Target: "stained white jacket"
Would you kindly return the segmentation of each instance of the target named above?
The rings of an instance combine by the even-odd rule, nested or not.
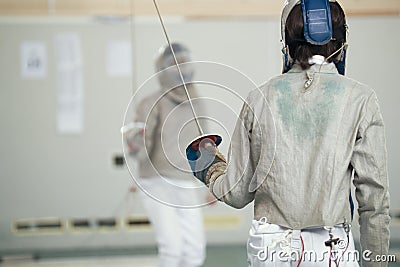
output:
[[[241,208],[254,200],[254,216],[256,220],[266,216],[269,222],[293,229],[302,229],[310,227],[331,226],[351,220],[349,196],[353,170],[361,233],[362,248],[371,250],[375,254],[387,254],[389,237],[389,201],[384,126],[376,95],[372,89],[356,81],[338,74],[334,64],[314,65],[304,72],[297,64],[286,74],[273,78],[260,88],[251,92],[242,110],[231,141],[231,148],[227,171],[210,185],[210,189],[217,198],[234,207]],[[310,86],[307,90],[304,85],[309,78],[313,79]]]
[[[187,160],[185,150],[187,145],[199,135],[197,128],[193,119],[193,114],[185,92],[183,87],[178,87],[171,90],[160,90],[145,97],[136,108],[135,122],[145,125],[144,132],[144,136],[128,136],[128,143],[138,151],[133,157],[139,162],[138,176],[142,178],[158,176],[182,179],[187,179],[194,180],[193,173]],[[196,88],[189,84],[188,89],[192,100],[196,115],[201,116],[204,112],[204,106],[201,99],[197,99]],[[206,129],[206,125],[201,121],[203,129]]]

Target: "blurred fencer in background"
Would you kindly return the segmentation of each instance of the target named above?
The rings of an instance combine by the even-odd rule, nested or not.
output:
[[[347,41],[347,26],[344,11],[336,0],[289,0],[282,12],[282,38],[284,45],[284,65],[283,74],[271,79],[258,89],[251,92],[243,106],[231,143],[231,150],[228,164],[212,140],[202,139],[199,148],[188,146],[187,155],[192,165],[195,176],[209,187],[210,191],[220,200],[233,207],[241,208],[254,201],[254,217],[249,235],[247,250],[249,266],[358,266],[358,259],[363,259],[363,266],[387,266],[387,262],[378,262],[374,260],[387,255],[389,244],[389,201],[384,124],[375,92],[367,86],[344,76]],[[351,182],[355,184],[358,207],[362,253],[357,256],[351,231],[351,224],[353,217],[353,198],[350,186]]]
[[[195,204],[207,202],[211,199],[199,199],[210,197],[210,194],[203,194],[197,190],[196,181],[191,174],[185,156],[176,149],[177,140],[186,123],[192,119],[192,114],[186,93],[182,85],[182,81],[174,61],[173,55],[169,46],[165,46],[160,49],[155,65],[160,86],[160,90],[142,99],[136,108],[135,121],[131,130],[127,132],[125,136],[131,156],[138,161],[139,172],[137,181],[140,187],[143,204],[155,232],[158,249],[160,267],[194,267],[201,266],[205,259],[205,251],[206,243],[203,222],[202,210]],[[191,83],[194,73],[194,68],[189,64],[184,64],[190,61],[190,52],[185,46],[179,43],[173,43],[172,45],[191,99],[196,97],[196,87]],[[190,139],[197,135],[197,130],[187,126],[185,133]],[[199,101],[192,103],[197,110],[201,110]]]

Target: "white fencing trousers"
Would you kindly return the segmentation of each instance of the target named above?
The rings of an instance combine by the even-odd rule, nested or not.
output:
[[[150,178],[145,178],[140,180],[140,184],[151,196],[141,192],[143,204],[153,228],[155,232],[158,249],[159,267],[197,267],[203,265],[205,258],[205,252],[206,244],[202,212],[201,208],[178,208],[169,206],[159,201],[160,199],[164,202],[179,203],[180,198],[184,204],[186,199],[199,197],[197,195],[185,187],[193,186],[193,182],[184,180],[172,179],[173,183],[183,187],[176,188],[165,186],[165,178],[159,177],[154,177]]]
[[[278,225],[267,223],[265,217],[258,221],[253,220],[251,228],[249,232],[249,237],[247,245],[248,263],[250,267],[267,267],[274,266],[295,267],[299,266],[344,267],[359,267],[358,261],[359,257],[358,251],[355,250],[353,237],[350,230],[349,237],[349,243],[345,232],[343,226],[337,226],[332,229],[333,238],[339,238],[339,240],[332,250],[325,245],[325,241],[330,240],[329,231],[323,227],[310,229],[298,230],[293,230],[282,227]]]

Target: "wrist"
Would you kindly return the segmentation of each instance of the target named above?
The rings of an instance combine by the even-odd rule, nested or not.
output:
[[[222,161],[215,163],[209,167],[205,177],[205,183],[208,187],[211,183],[214,183],[217,178],[225,173],[227,166],[226,162]]]

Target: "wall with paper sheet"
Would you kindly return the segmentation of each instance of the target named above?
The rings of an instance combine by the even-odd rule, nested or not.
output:
[[[128,188],[133,183],[126,168],[121,164],[122,146],[120,131],[126,108],[131,96],[154,72],[154,58],[159,47],[166,43],[156,19],[136,18],[132,27],[129,22],[111,23],[107,24],[89,19],[34,19],[0,18],[0,78],[2,87],[0,91],[1,153],[0,174],[0,251],[115,246],[139,246],[154,245],[154,238],[137,194],[128,193]],[[221,74],[224,81],[241,84],[241,79],[231,73],[236,69],[247,75],[256,85],[281,72],[279,25],[277,18],[254,20],[183,20],[179,18],[167,18],[166,23],[172,39],[185,43],[192,51],[194,60],[214,61],[228,65],[230,70]],[[399,17],[350,18],[350,43],[348,65],[348,75],[368,84],[377,91],[386,121],[387,131],[393,214],[398,214],[400,199],[396,192],[400,185],[396,178],[400,173],[399,165],[395,163],[400,154],[399,143],[396,137],[400,134],[395,113],[399,96],[396,78],[398,57],[396,44],[400,41],[400,35],[390,34],[391,42],[384,42],[388,32],[396,33],[400,25]],[[212,243],[245,243],[252,212],[251,206],[239,211],[219,204],[204,209],[208,240]],[[241,99],[252,88],[238,86],[235,94],[217,87],[200,85],[203,95],[227,102],[229,107],[224,114],[227,131],[221,150],[227,153],[229,134],[235,123],[235,114],[240,111]],[[399,225],[392,223],[393,239],[400,239]],[[132,65],[122,58],[133,46]],[[60,50],[70,54],[69,59],[60,59]],[[212,106],[208,114],[217,114],[219,108]],[[215,75],[205,69],[200,71],[199,75]],[[371,59],[373,63],[370,67],[366,59]],[[128,75],[132,69],[134,76]]]

